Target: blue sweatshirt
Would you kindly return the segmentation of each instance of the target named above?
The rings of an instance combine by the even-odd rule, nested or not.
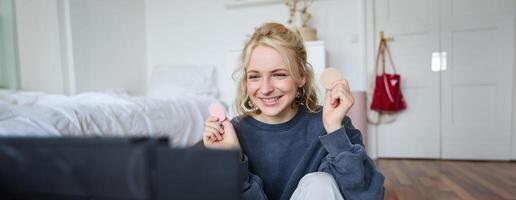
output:
[[[242,169],[244,181],[242,196],[244,200],[257,199],[255,200],[268,199],[272,200],[281,199],[289,199],[303,176],[309,173],[320,171],[330,173],[335,179],[345,200],[368,200],[383,199],[383,191],[384,177],[375,167],[373,161],[366,155],[360,131],[354,128],[349,118],[345,117],[341,128],[329,134],[324,129],[322,119],[322,112],[310,113],[301,107],[296,114],[290,121],[280,124],[267,124],[259,121],[249,116],[231,120],[240,142],[244,155],[242,163]]]

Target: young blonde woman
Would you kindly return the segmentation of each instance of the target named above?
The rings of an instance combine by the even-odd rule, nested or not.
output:
[[[306,51],[299,33],[276,23],[266,23],[257,29],[245,46],[241,56],[242,64],[239,70],[240,76],[236,106],[240,115],[230,121],[217,122],[216,117],[211,117],[206,120],[203,136],[204,145],[209,148],[222,149],[239,149],[242,153],[242,168],[244,180],[242,191],[242,199],[350,199],[383,199],[383,187],[384,177],[375,167],[373,161],[366,155],[360,131],[354,128],[346,114],[354,103],[346,80],[337,81],[326,92],[323,108],[317,105],[317,97],[314,85],[314,75],[307,59]]]

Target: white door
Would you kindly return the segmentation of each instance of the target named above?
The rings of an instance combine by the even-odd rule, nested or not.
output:
[[[514,23],[514,0],[376,0],[375,13],[376,32],[384,31],[395,39],[389,44],[399,71],[402,76],[402,87],[408,106],[407,110],[401,113],[395,123],[378,126],[378,157],[438,158],[453,159],[509,159],[511,151],[511,134],[510,130],[511,114]],[[432,54],[439,55],[442,59],[437,71],[432,71],[431,64]]]
[[[395,123],[378,125],[378,157],[439,158],[440,155],[439,94],[439,74],[431,71],[431,54],[439,50],[439,34],[438,29],[439,19],[435,12],[438,8],[438,2],[434,0],[377,0],[375,4],[375,15],[376,33],[383,30],[387,37],[394,37],[393,41],[388,42],[398,73],[402,74],[401,86],[408,108],[397,119]]]
[[[441,51],[446,52],[447,60],[447,69],[440,72],[442,87],[441,91],[442,133],[442,158],[449,159],[511,159],[511,136],[512,88],[514,36],[514,17],[515,9],[514,0],[442,0],[441,7]]]

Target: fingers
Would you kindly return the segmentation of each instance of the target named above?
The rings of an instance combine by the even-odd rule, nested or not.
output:
[[[207,118],[204,125],[203,135],[203,139],[207,142],[211,142],[211,143],[219,141],[223,139],[222,135],[224,134],[224,130],[217,118],[211,116]]]
[[[223,127],[221,123],[217,121],[213,122],[211,122],[207,120],[206,122],[205,120],[205,129],[210,128],[215,130],[221,134],[225,133],[224,132],[224,131]]]
[[[347,107],[353,105],[354,101],[349,88],[349,84],[347,80],[341,80],[335,82],[331,84],[330,89],[327,90],[325,100],[325,105],[330,106],[334,108],[338,107],[344,102]]]
[[[219,134],[213,133],[206,133],[203,138],[210,143],[219,142],[217,141],[222,141],[222,139],[219,139],[219,137],[222,138]]]
[[[329,89],[332,90],[337,86],[340,86],[338,85],[342,86],[349,91],[350,90],[348,81],[344,79],[341,80],[337,81],[336,81],[331,84]]]
[[[204,140],[211,143],[219,141],[218,137],[216,136],[219,135],[219,134],[211,130],[205,130],[205,132],[203,132],[203,140]]]
[[[206,134],[212,138],[213,139],[218,140],[222,140],[222,136],[221,132],[217,129],[212,127],[206,127],[205,130]]]
[[[225,119],[225,120],[221,122],[222,127],[225,129],[226,129],[226,128],[231,126],[232,129],[232,124],[228,121],[230,120]]]
[[[211,144],[215,142],[217,141],[215,140],[213,140],[209,134],[207,134],[203,133],[203,140],[205,144]]]
[[[327,89],[329,90],[326,90],[325,94],[325,98],[324,105],[327,106],[331,105],[332,98],[331,95],[331,90]]]

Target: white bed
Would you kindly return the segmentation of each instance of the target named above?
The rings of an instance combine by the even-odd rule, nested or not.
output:
[[[154,68],[149,84],[147,96],[131,96],[124,92],[109,91],[84,93],[72,96],[46,94],[41,92],[17,92],[4,90],[0,92],[0,136],[136,136],[169,137],[172,145],[177,146],[186,146],[191,145],[201,140],[204,119],[208,116],[208,106],[213,102],[217,101],[216,96],[218,92],[213,76],[215,68],[204,66],[189,66],[185,67],[171,66],[159,66]]]

